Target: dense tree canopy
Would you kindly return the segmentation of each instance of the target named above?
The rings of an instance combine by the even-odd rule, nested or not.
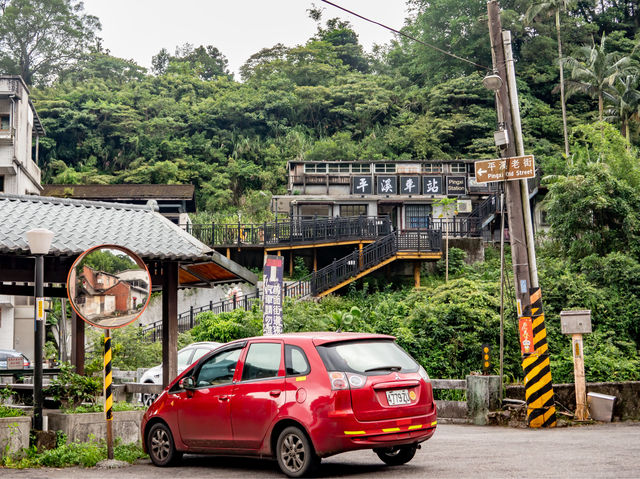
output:
[[[0,18],[0,70],[4,73],[21,75],[27,84],[45,84],[54,79],[58,74],[88,51],[91,47],[95,47],[97,39],[96,34],[100,29],[98,18],[84,13],[83,4],[75,0],[12,0],[1,2],[2,14]]]

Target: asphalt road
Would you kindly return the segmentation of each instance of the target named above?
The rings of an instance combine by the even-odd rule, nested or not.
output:
[[[405,466],[387,467],[370,451],[360,451],[342,454],[323,460],[317,477],[366,478],[465,478],[635,478],[640,477],[640,423],[628,423],[569,427],[546,430],[517,429],[498,427],[483,427],[464,425],[439,425],[434,437],[426,442],[413,460]],[[90,479],[95,478],[152,478],[156,479],[181,477],[192,478],[283,478],[274,462],[251,459],[185,456],[181,466],[172,468],[156,468],[148,462],[118,469],[84,469],[80,468],[11,470],[0,468],[0,477],[25,479],[38,478]]]

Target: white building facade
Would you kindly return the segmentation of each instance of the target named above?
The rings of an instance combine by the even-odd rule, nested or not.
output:
[[[20,76],[4,76],[0,77],[0,193],[6,193],[26,195],[39,195],[42,190],[41,181],[41,171],[38,165],[38,151],[39,137],[44,136],[44,131],[30,98],[28,88]],[[34,311],[33,300],[29,297],[0,295],[0,349],[15,349],[24,353],[33,361],[33,331]],[[6,266],[0,264],[0,268]]]

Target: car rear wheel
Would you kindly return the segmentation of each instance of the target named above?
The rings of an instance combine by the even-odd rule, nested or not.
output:
[[[173,438],[170,429],[163,423],[155,423],[149,430],[147,434],[147,450],[152,462],[157,466],[169,466],[179,461],[182,457],[182,453],[176,450]]]
[[[408,462],[414,457],[417,450],[417,444],[410,444],[412,445],[397,446],[388,448],[374,449],[374,451],[382,461],[388,465],[392,465],[392,466],[404,464]]]
[[[320,463],[320,459],[316,454],[310,441],[302,430],[296,426],[291,426],[284,429],[279,435],[276,448],[276,453],[278,464],[283,473],[290,477],[307,477],[312,474]]]

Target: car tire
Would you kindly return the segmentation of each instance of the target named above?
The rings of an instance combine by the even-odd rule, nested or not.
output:
[[[176,450],[171,431],[167,425],[159,422],[154,424],[148,431],[146,439],[147,449],[150,458],[154,465],[162,467],[170,466],[180,461],[183,453]]]
[[[409,445],[399,446],[378,449],[374,449],[374,451],[385,464],[393,466],[405,464],[411,460],[415,456],[417,449],[417,444],[413,444]]]
[[[278,464],[282,472],[289,477],[309,477],[314,473],[320,463],[320,459],[316,454],[311,442],[305,433],[299,427],[291,426],[286,428],[279,434],[276,449],[276,456]]]

